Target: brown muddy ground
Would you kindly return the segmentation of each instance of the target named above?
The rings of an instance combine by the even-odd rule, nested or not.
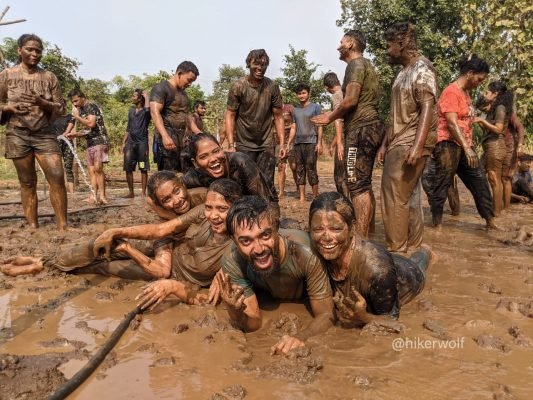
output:
[[[270,356],[270,348],[281,334],[293,331],[311,319],[303,304],[264,303],[264,329],[245,335],[229,327],[224,307],[191,307],[170,299],[155,312],[144,315],[138,329],[127,331],[113,351],[95,373],[69,398],[80,399],[320,399],[526,399],[533,397],[533,254],[531,246],[512,241],[520,226],[533,227],[533,206],[516,205],[497,221],[505,231],[485,233],[468,192],[461,186],[462,214],[455,218],[446,213],[443,232],[436,232],[427,225],[425,240],[434,248],[439,258],[430,268],[425,289],[419,297],[402,309],[400,321],[405,325],[401,333],[393,333],[377,329],[351,330],[335,327],[325,334],[309,340],[309,347],[288,357]],[[0,276],[0,399],[44,399],[78,370],[132,308],[142,283],[98,276],[75,276],[47,270],[35,276],[12,278]],[[113,204],[124,204],[128,207],[95,210],[71,216],[69,234],[56,234],[51,218],[43,219],[39,230],[31,231],[24,227],[23,220],[0,220],[0,250],[2,259],[12,255],[44,255],[58,245],[115,225],[126,225],[157,220],[148,213],[140,199],[119,200],[122,189],[109,192]],[[289,195],[282,203],[282,213],[306,227],[308,204],[303,207],[293,198],[295,186],[289,186]],[[330,163],[321,163],[321,191],[334,189]],[[20,205],[0,206],[0,215],[21,214]],[[0,201],[19,199],[16,190],[1,190]],[[80,201],[86,194],[72,196],[70,210],[88,207]],[[375,241],[383,242],[383,230],[378,210]],[[47,200],[40,203],[40,212],[50,212]],[[373,186],[379,195],[379,170]],[[430,220],[425,202],[426,221]]]

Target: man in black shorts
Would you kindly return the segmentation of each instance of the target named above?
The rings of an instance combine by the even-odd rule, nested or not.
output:
[[[123,144],[122,148],[124,156],[124,164],[123,168],[126,173],[126,178],[128,185],[129,192],[126,198],[134,198],[133,177],[133,173],[138,163],[141,176],[142,197],[146,196],[146,188],[149,168],[148,145],[148,128],[151,118],[149,106],[146,96],[141,89],[135,89],[132,95],[131,99],[134,106],[129,109],[128,118],[127,130],[123,139]]]
[[[178,65],[176,72],[170,79],[160,82],[153,87],[150,97],[150,105],[151,117],[158,133],[158,155],[157,160],[158,170],[165,170],[182,171],[180,159],[180,154],[183,147],[183,141],[187,124],[189,105],[189,101],[185,89],[191,85],[196,79],[199,74],[199,72],[195,64],[189,61],[184,61]]]

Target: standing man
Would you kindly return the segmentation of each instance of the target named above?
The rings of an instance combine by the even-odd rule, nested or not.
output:
[[[105,188],[105,175],[103,165],[109,161],[108,150],[108,137],[101,110],[96,104],[89,102],[82,91],[76,88],[70,91],[68,95],[73,105],[72,112],[73,119],[83,127],[76,133],[67,134],[69,138],[76,136],[83,136],[87,141],[87,156],[86,160],[91,178],[91,184],[94,190],[94,196],[89,197],[88,201],[97,204],[108,204]]]
[[[355,209],[356,217],[355,229],[362,237],[367,237],[375,209],[375,200],[372,188],[372,175],[375,157],[383,138],[384,129],[378,115],[378,94],[379,84],[376,72],[370,61],[362,56],[366,46],[366,39],[363,33],[357,30],[352,30],[345,33],[338,48],[340,59],[347,63],[342,89],[344,97],[340,105],[332,112],[314,118],[313,122],[317,124],[328,124],[344,116],[344,161],[347,185],[351,199]]]
[[[193,113],[189,115],[187,125],[186,135],[185,136],[182,149],[180,154],[182,171],[185,174],[189,169],[193,168],[193,166],[189,152],[188,147],[190,142],[191,136],[203,132],[204,128],[203,122],[203,118],[206,112],[206,103],[202,100],[196,100],[193,107]]]
[[[284,157],[279,157],[278,164],[278,175],[279,197],[281,200],[285,195],[286,171],[287,163],[291,171],[295,184],[297,183],[296,171],[296,167],[293,149],[287,148],[287,151]],[[293,116],[294,112],[294,107],[289,104],[284,104],[282,108],[282,112],[284,124],[284,134],[285,142],[288,146],[291,129],[292,129],[294,120]]]
[[[158,155],[157,160],[158,170],[165,170],[182,171],[180,156],[187,124],[189,105],[189,101],[185,89],[191,85],[199,76],[199,72],[195,64],[189,61],[184,61],[178,65],[176,72],[170,79],[160,82],[153,87],[150,97],[150,107],[151,117],[159,135],[158,138]]]
[[[149,167],[148,125],[149,125],[151,118],[148,100],[141,89],[135,89],[132,95],[131,100],[134,106],[129,109],[128,118],[127,130],[123,139],[122,149],[124,156],[124,169],[129,190],[129,194],[124,197],[128,198],[134,198],[133,172],[138,164],[141,175],[141,179],[142,197],[146,196],[146,189]]]
[[[390,251],[401,252],[420,247],[423,237],[423,216],[421,206],[421,190],[420,179],[427,158],[436,144],[438,119],[436,106],[437,92],[437,78],[432,63],[418,53],[415,27],[411,23],[403,22],[394,24],[386,31],[387,51],[391,64],[403,66],[397,76],[392,88],[390,119],[390,126],[378,154],[378,160],[384,163],[381,191],[382,211],[386,240]]]
[[[225,116],[225,129],[228,141],[229,151],[238,151],[246,153],[259,167],[264,174],[271,187],[273,187],[276,162],[275,151],[275,141],[273,137],[274,127],[279,140],[280,150],[280,158],[284,157],[287,150],[284,135],[282,109],[282,98],[278,85],[265,76],[269,63],[269,57],[264,49],[251,50],[246,59],[246,65],[249,70],[249,74],[235,82],[231,87],[228,94],[227,108]]]
[[[305,202],[305,184],[306,174],[309,183],[312,188],[313,198],[318,195],[317,155],[322,154],[322,126],[315,127],[310,118],[320,115],[321,111],[321,107],[317,104],[310,102],[310,87],[306,84],[300,83],[295,87],[295,92],[300,103],[300,107],[294,108],[294,121],[289,140],[288,147],[294,140],[294,153],[296,164],[297,187],[298,186],[300,202]]]
[[[343,118],[338,118],[334,121],[335,125],[335,136],[330,148],[330,156],[334,156],[334,179],[337,191],[347,197],[349,197],[349,192],[346,181],[346,173],[344,163],[344,133],[343,135],[344,123]],[[331,94],[332,111],[336,110],[341,104],[343,100],[343,94],[341,85],[337,75],[333,72],[329,72],[324,75],[323,82],[327,92]]]

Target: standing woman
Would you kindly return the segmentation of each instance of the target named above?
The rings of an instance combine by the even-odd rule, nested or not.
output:
[[[51,125],[55,117],[63,112],[64,106],[57,78],[53,73],[44,70],[38,66],[42,56],[43,48],[42,40],[38,36],[31,34],[24,34],[18,40],[19,63],[13,67],[7,68],[0,72],[0,101],[1,123],[6,125],[5,157],[13,160],[21,187],[21,199],[26,219],[32,228],[38,228],[37,210],[38,202],[36,189],[37,177],[35,170],[35,158],[42,168],[50,187],[50,200],[55,213],[58,230],[63,231],[67,226],[67,200],[61,152]]]
[[[484,94],[484,107],[490,107],[487,112],[486,119],[480,118],[475,118],[473,123],[478,123],[484,132],[482,143],[484,152],[487,176],[493,192],[493,211],[495,216],[499,216],[503,206],[503,188],[502,177],[507,151],[505,140],[505,135],[512,112],[513,102],[513,94],[502,81],[496,81],[490,83]]]
[[[472,137],[472,127],[474,112],[470,92],[479,86],[486,78],[489,72],[489,65],[482,59],[473,54],[467,57],[461,58],[458,64],[459,70],[459,77],[444,89],[437,103],[439,123],[437,143],[426,165],[422,180],[423,185],[428,197],[433,220],[433,227],[441,228],[443,213],[443,208],[455,174],[457,174],[471,193],[474,199],[478,213],[486,222],[487,228],[496,228],[493,220],[492,199],[488,182],[473,146]]]

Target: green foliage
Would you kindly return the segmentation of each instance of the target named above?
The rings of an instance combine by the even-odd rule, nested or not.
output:
[[[193,106],[195,101],[200,100],[205,100],[205,94],[204,92],[198,84],[194,84],[185,90],[189,99],[189,103],[191,111],[193,110]]]
[[[218,78],[213,83],[213,92],[207,99],[207,112],[204,121],[207,131],[214,133],[217,133],[223,126],[223,120],[227,102],[228,93],[231,86],[237,80],[246,75],[245,70],[241,67],[233,67],[227,64],[223,64],[219,69]]]
[[[324,104],[328,103],[328,97],[324,92],[322,81],[323,74],[318,78],[313,77],[320,65],[307,61],[307,50],[296,50],[293,46],[289,44],[289,54],[284,55],[284,66],[281,70],[284,76],[275,80],[280,85],[284,103],[298,105],[299,102],[294,91],[297,85],[301,83],[307,84],[311,87],[310,100],[315,103]]]

